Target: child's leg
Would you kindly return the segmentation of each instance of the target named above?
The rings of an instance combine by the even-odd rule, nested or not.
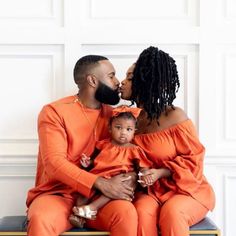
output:
[[[76,206],[80,206],[84,205],[88,203],[89,199],[81,195],[79,195],[76,200]]]
[[[96,217],[97,211],[111,200],[107,197],[103,195],[102,195],[95,200],[87,205],[82,206],[78,207],[74,207],[73,210],[74,214],[77,216],[83,217],[89,219],[95,219]]]
[[[76,214],[71,214],[69,217],[69,222],[74,226],[79,228],[83,228],[83,227],[85,223],[85,219],[75,215]],[[80,206],[87,204],[88,200],[88,198],[83,197],[85,196],[79,195],[77,198],[76,202],[76,206],[73,207],[73,210],[75,207],[75,209]]]
[[[110,201],[111,199],[105,196],[106,195],[102,195],[95,200],[89,204],[89,205],[91,209],[92,210],[98,211],[96,210],[98,210]]]

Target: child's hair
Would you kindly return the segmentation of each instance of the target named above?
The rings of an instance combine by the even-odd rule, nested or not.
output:
[[[110,127],[113,121],[114,120],[118,118],[120,118],[132,120],[134,121],[136,127],[136,124],[137,120],[131,112],[122,112],[120,113],[116,116],[112,116],[109,121],[109,123]]]

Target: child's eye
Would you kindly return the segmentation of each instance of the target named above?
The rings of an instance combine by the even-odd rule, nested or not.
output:
[[[129,132],[133,130],[132,128],[127,128],[127,132],[128,130]]]

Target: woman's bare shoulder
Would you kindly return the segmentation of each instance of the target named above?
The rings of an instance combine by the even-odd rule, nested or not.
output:
[[[183,109],[179,107],[175,107],[174,109],[170,108],[168,112],[168,116],[171,117],[169,118],[175,120],[177,124],[178,123],[184,121],[184,120],[188,119],[188,117],[184,110]]]
[[[175,125],[184,121],[188,119],[188,117],[184,110],[178,107],[174,107],[174,109],[170,107],[167,109],[167,113],[163,114],[160,120],[160,124],[161,123],[163,122],[165,127],[169,127]]]

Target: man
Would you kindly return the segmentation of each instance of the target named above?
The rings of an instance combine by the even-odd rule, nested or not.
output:
[[[68,218],[71,213],[74,202],[78,193],[82,194],[87,197],[95,190],[98,190],[108,197],[114,199],[119,199],[110,202],[99,211],[96,220],[86,222],[88,226],[98,229],[110,231],[112,236],[118,236],[122,235],[133,236],[137,234],[137,215],[135,209],[131,202],[133,195],[133,188],[127,185],[125,176],[117,176],[110,179],[106,179],[99,177],[79,168],[81,155],[84,153],[89,156],[92,152],[95,146],[95,142],[108,137],[108,120],[111,114],[111,107],[103,104],[104,103],[113,105],[119,102],[118,89],[119,83],[116,77],[114,68],[107,58],[100,56],[91,55],[80,58],[74,67],[74,79],[80,91],[77,95],[64,98],[45,106],[40,113],[38,121],[39,145],[39,149],[36,182],[35,187],[29,191],[27,200],[28,212],[28,235],[33,236],[56,236],[65,231],[71,228]]]

